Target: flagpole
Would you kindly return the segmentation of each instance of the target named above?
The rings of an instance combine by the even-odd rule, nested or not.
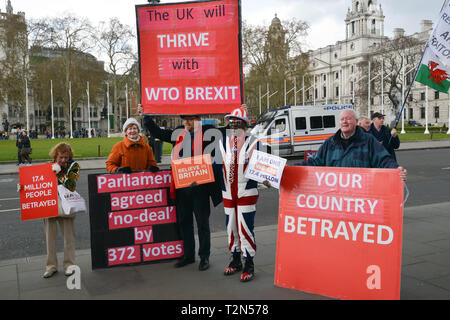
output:
[[[370,104],[371,88],[370,84],[371,80],[370,81],[371,73],[371,62],[369,59],[368,64],[368,114],[369,120],[371,117],[371,109]]]
[[[381,110],[382,112],[380,113],[384,114],[384,60],[382,59],[381,77]]]
[[[71,86],[71,82],[69,81],[69,111],[70,129],[70,139],[73,139],[73,130],[72,113],[72,101]]]
[[[28,83],[26,78],[25,81],[26,88],[25,92],[26,98],[25,96],[26,108],[26,122],[27,134],[29,134],[29,111],[28,94]]]
[[[428,47],[428,45],[427,45],[423,53],[419,63],[416,69],[414,77],[411,79],[413,79],[408,87],[408,89],[404,98],[402,102],[402,107],[398,116],[397,117],[394,128],[397,128],[398,123],[402,114],[403,113],[406,101],[410,93],[412,87],[414,83],[420,69],[426,50]]]
[[[126,89],[125,89],[126,105],[126,115],[127,119],[129,118],[129,114],[128,101],[128,87],[127,82],[125,85]]]
[[[110,138],[110,108],[109,103],[110,105],[109,92],[109,84],[107,81],[107,127],[108,129],[107,133],[107,137]]]
[[[404,96],[405,80],[405,62],[403,57],[402,62],[402,100],[404,100]],[[402,127],[401,134],[406,134],[404,126],[405,124],[405,118],[403,113],[402,118]]]
[[[90,108],[90,101],[89,84],[89,80],[87,83],[87,88],[86,92],[87,94],[87,98],[88,116],[88,131],[89,129],[88,136],[90,138],[92,138],[91,131],[91,125]]]
[[[314,74],[314,81],[313,96],[313,104],[315,107],[316,103],[316,79],[315,81],[316,77]]]
[[[425,104],[426,102],[425,109],[425,122],[426,120],[425,130],[424,134],[429,134],[428,123],[428,112],[429,102],[428,91],[428,86],[426,86],[426,99]]]
[[[449,118],[448,127],[449,128],[447,132],[448,135],[450,135],[450,95],[447,93],[449,95],[449,99],[448,114]]]
[[[262,107],[261,98],[262,100],[261,93],[261,85],[259,85],[259,115],[261,115],[262,111]]]
[[[55,139],[54,130],[54,113],[53,96],[53,85],[52,80],[50,80],[51,88],[51,109],[52,125],[52,139]]]

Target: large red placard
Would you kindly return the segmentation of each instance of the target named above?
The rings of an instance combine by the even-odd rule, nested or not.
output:
[[[275,278],[275,285],[342,299],[399,299],[400,293],[403,205],[403,183],[400,179],[398,170],[385,169],[334,168],[312,167],[285,167],[281,184]]]
[[[240,0],[219,0],[217,1],[201,1],[170,4],[138,5],[136,9],[140,62],[141,90],[141,101],[145,114],[224,114],[230,112],[242,103],[242,72],[240,34]]]

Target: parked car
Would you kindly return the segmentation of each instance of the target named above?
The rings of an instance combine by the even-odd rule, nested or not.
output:
[[[422,126],[420,123],[414,120],[409,120],[408,122],[408,126],[412,126],[413,127],[418,126]]]

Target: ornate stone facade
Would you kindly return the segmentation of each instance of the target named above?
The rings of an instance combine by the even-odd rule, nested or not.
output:
[[[393,39],[386,37],[384,25],[385,18],[381,5],[375,0],[352,0],[352,7],[348,9],[345,21],[345,39],[334,44],[315,50],[309,51],[310,61],[311,87],[306,94],[306,103],[319,105],[326,104],[341,104],[355,103],[355,107],[358,113],[366,116],[375,112],[385,112],[393,105],[384,92],[384,102],[381,101],[381,94],[374,94],[369,100],[368,89],[362,95],[361,85],[367,86],[368,67],[360,68],[361,65],[368,65],[368,55],[372,54],[378,46],[382,46],[387,41],[402,37],[410,37],[418,40],[420,44],[416,49],[422,52],[433,28],[433,23],[428,20],[421,20],[421,31],[407,36],[402,28],[395,28]],[[428,123],[432,125],[448,126],[449,96],[445,94],[440,94],[428,88]],[[426,103],[425,99],[426,87],[415,81],[407,101],[405,117],[407,121],[412,120],[425,124]],[[407,67],[417,66],[420,61],[415,61]],[[371,80],[377,75],[372,71]],[[412,79],[414,71],[407,78]],[[381,81],[381,77],[372,81]],[[385,70],[385,75],[389,72]]]

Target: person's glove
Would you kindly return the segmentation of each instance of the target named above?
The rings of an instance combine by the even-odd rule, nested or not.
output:
[[[151,166],[149,169],[150,172],[154,173],[159,171],[160,170],[159,167],[155,166]]]
[[[116,173],[128,173],[128,174],[132,172],[131,168],[128,166],[126,167],[119,167],[116,171]]]
[[[52,165],[52,171],[54,171],[57,175],[61,170],[61,168],[59,164],[55,163]]]

